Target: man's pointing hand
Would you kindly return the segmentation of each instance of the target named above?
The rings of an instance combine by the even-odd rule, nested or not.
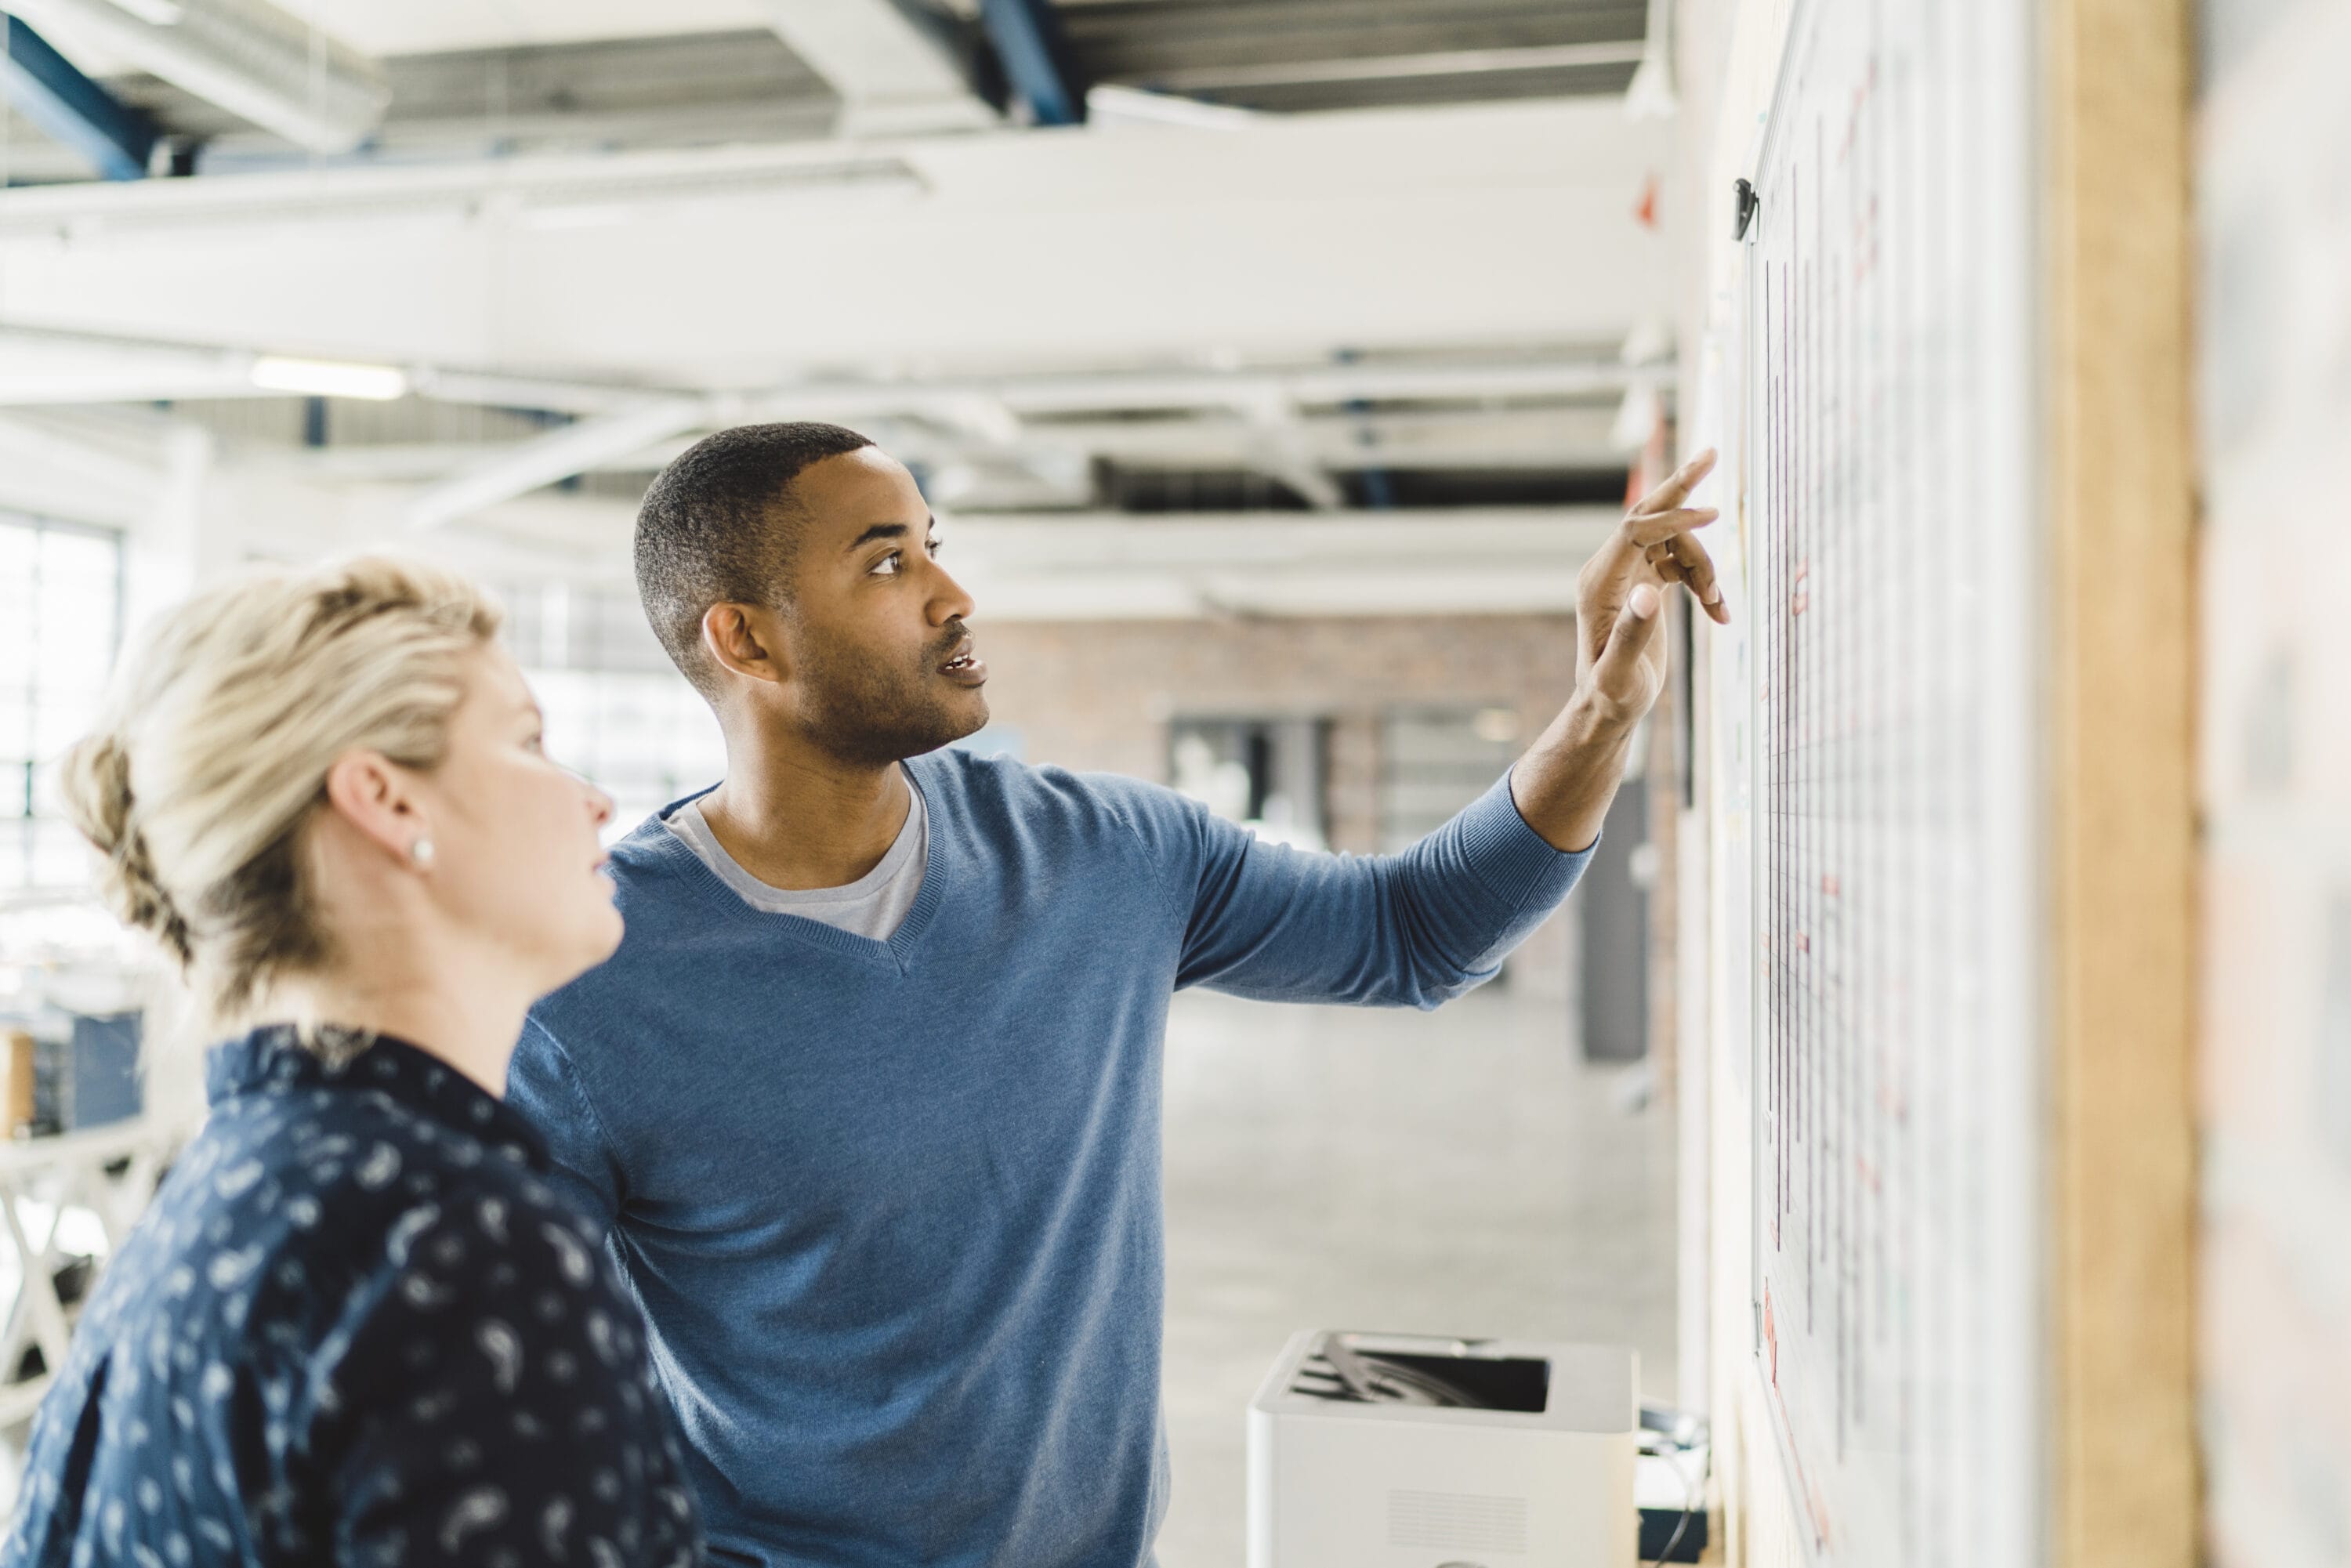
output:
[[[1691,533],[1717,518],[1716,509],[1683,507],[1690,492],[1713,468],[1717,456],[1711,449],[1689,462],[1634,507],[1579,575],[1577,685],[1603,716],[1628,725],[1646,713],[1661,691],[1666,673],[1666,648],[1654,635],[1662,608],[1661,590],[1668,583],[1686,582],[1718,623],[1729,619],[1709,558]]]

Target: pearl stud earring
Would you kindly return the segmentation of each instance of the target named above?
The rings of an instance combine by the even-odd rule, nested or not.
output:
[[[427,869],[433,865],[435,854],[435,847],[430,837],[414,840],[410,848],[410,855],[413,862],[419,869]]]

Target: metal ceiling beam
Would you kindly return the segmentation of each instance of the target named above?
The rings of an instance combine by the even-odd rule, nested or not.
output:
[[[63,57],[36,31],[12,15],[0,15],[0,40],[5,40],[5,53],[0,53],[0,96],[49,137],[73,149],[107,180],[125,181],[144,178],[158,135],[144,114],[123,104]]]
[[[722,401],[699,398],[664,398],[584,420],[506,450],[414,497],[408,508],[408,521],[417,530],[432,529],[681,434],[726,418],[730,413]]]
[[[1371,518],[1333,519],[1280,511],[1186,516],[1085,512],[991,516],[942,515],[942,529],[951,533],[957,553],[981,556],[989,567],[1032,569],[1168,566],[1250,569],[1346,559],[1420,566],[1467,557],[1581,565],[1622,517],[1614,507],[1559,507],[1537,508],[1434,508]]]
[[[1608,443],[1614,403],[1499,410],[1459,408],[1436,413],[1328,415],[1301,419],[1300,457],[1325,471],[1343,471],[1373,465],[1430,471],[1470,469],[1510,471],[1622,468],[1625,455]],[[899,458],[933,464],[982,463],[986,491],[993,497],[1000,476],[1042,453],[1070,453],[1073,465],[1099,457],[1137,469],[1236,470],[1263,460],[1263,434],[1240,417],[1211,413],[1201,417],[1136,422],[1116,418],[1061,423],[1024,431],[1014,445],[925,429],[889,431],[869,419],[867,432]],[[418,484],[444,480],[483,458],[480,443],[423,440],[333,445],[316,451],[288,450],[286,457],[306,474],[329,481]],[[647,473],[665,465],[691,443],[682,436],[611,458],[586,472]],[[480,401],[513,406],[561,409],[570,406],[559,399],[504,396]],[[608,412],[618,403],[610,400],[592,410],[574,408],[573,412]],[[531,383],[494,383],[521,392]]]
[[[160,24],[110,0],[9,0],[9,8],[56,32],[82,41],[318,152],[343,153],[359,145],[380,120],[391,95],[377,63],[264,0],[177,0],[177,20]]]
[[[1235,409],[1274,400],[1296,407],[1354,402],[1561,399],[1619,393],[1629,385],[1671,385],[1675,371],[1670,363],[1629,367],[1614,361],[1562,360],[1522,361],[1434,363],[1374,362],[1297,370],[1270,369],[1196,372],[1118,372],[1019,377],[967,383],[896,384],[884,382],[806,383],[746,396],[764,418],[849,418],[906,411],[925,401],[967,394],[996,397],[1018,417],[1134,410]]]
[[[1580,568],[1622,516],[1614,507],[1528,508],[1458,508],[1333,517],[1291,512],[1143,517],[1093,511],[970,517],[942,510],[940,528],[954,548],[957,576],[975,596],[982,626],[1017,621],[1193,618],[1200,616],[1573,612]],[[629,499],[543,494],[507,503],[489,515],[496,535],[451,532],[435,548],[497,547],[537,552],[536,570],[562,573],[569,580],[627,586],[627,539],[638,507]]]
[[[587,415],[626,414],[656,402],[735,400],[747,418],[865,420],[898,416],[926,417],[1001,444],[1017,439],[1067,440],[1149,450],[1164,439],[1152,424],[1101,434],[1037,423],[1134,411],[1237,414],[1261,426],[1260,410],[1292,411],[1304,431],[1324,432],[1332,416],[1322,411],[1363,403],[1443,404],[1482,404],[1480,417],[1511,413],[1510,405],[1577,403],[1614,396],[1629,387],[1671,388],[1677,371],[1671,360],[1636,366],[1562,353],[1553,358],[1351,363],[1303,368],[1260,367],[1221,371],[1110,371],[921,382],[810,382],[735,392],[503,375],[423,365],[403,366],[412,392],[437,401],[554,410]],[[255,350],[0,322],[0,406],[278,395],[253,381]]]
[[[517,159],[646,148],[757,144],[830,137],[841,117],[841,98],[774,29],[764,26],[724,32],[507,46],[386,57],[382,63],[393,97],[383,121],[353,157],[389,165],[421,159],[496,162],[511,168]],[[308,153],[175,90],[151,88],[146,100],[163,121],[200,140],[204,174],[308,167]]]
[[[1257,434],[1257,457],[1265,471],[1289,486],[1316,510],[1336,510],[1345,506],[1345,496],[1328,471],[1314,461],[1296,404],[1275,392],[1267,391],[1238,399],[1233,406]]]
[[[1619,519],[1610,507],[1494,510],[1465,508],[1337,518],[1276,512],[1207,517],[1134,517],[1092,512],[1037,517],[946,516],[940,521],[982,622],[1242,614],[1267,615],[1561,612],[1573,609],[1580,567]]]
[[[164,467],[145,442],[104,439],[52,416],[0,413],[0,505],[88,521],[116,523],[134,518],[152,505],[164,480]]]
[[[981,128],[998,124],[999,116],[973,89],[964,70],[940,40],[889,0],[766,0],[765,8],[775,32],[841,99],[839,131],[851,135]]]
[[[1486,75],[1639,63],[1644,57],[1644,42],[1633,40],[1331,59],[1204,67],[1121,77],[1121,82],[1179,93],[1217,89]]]
[[[981,0],[981,18],[1015,96],[1026,105],[1034,124],[1051,126],[1082,123],[1088,117],[1083,85],[1077,79],[1052,0]]]
[[[1637,224],[1628,196],[1669,149],[1660,128],[1632,126],[1615,101],[1591,99],[1282,120],[1219,135],[1122,137],[970,134],[916,141],[508,160],[458,179],[444,169],[380,168],[8,193],[0,202],[0,253],[12,315],[194,339],[232,335],[350,359],[512,368],[699,390],[806,366],[893,377],[910,366],[990,368],[1063,362],[1215,366],[1359,345],[1376,353],[1416,344],[1584,343],[1612,354],[1636,319],[1673,314],[1667,238]],[[843,308],[745,313],[732,302],[779,294]],[[967,287],[935,288],[943,256]],[[1476,287],[1429,287],[1429,277],[1475,277]],[[353,289],[378,303],[354,313]]]

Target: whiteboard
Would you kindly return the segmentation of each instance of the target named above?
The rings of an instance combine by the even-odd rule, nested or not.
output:
[[[1799,0],[1754,175],[1760,204],[1748,230],[1740,367],[1750,604],[1752,1272],[1757,1369],[1812,1561],[1872,1568],[2013,1568],[2040,1560],[2039,981],[2036,556],[2044,536],[2035,464],[2034,177],[2027,121],[2039,92],[2027,0]]]

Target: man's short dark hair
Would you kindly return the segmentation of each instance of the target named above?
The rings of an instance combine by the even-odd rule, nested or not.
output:
[[[723,602],[777,603],[786,591],[797,531],[794,482],[802,471],[818,461],[872,445],[869,438],[836,424],[798,422],[745,425],[713,434],[693,445],[659,474],[644,497],[634,529],[634,570],[643,609],[657,636],[678,668],[707,697],[718,695],[718,677],[701,642],[701,619],[711,606]]]

